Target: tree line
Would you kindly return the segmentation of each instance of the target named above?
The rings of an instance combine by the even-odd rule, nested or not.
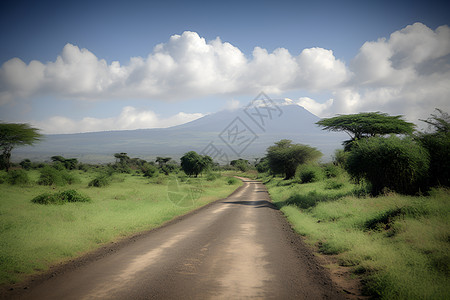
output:
[[[373,112],[337,116],[320,120],[316,124],[329,131],[346,132],[351,139],[343,141],[344,148],[335,152],[334,163],[346,169],[355,181],[365,180],[369,183],[373,194],[379,194],[385,189],[407,194],[414,194],[418,192],[425,192],[432,186],[450,186],[450,116],[438,108],[428,119],[422,121],[429,125],[428,131],[417,132],[414,124],[404,120],[402,116],[391,116],[385,113]],[[146,177],[154,177],[159,173],[168,174],[182,170],[189,176],[196,176],[216,166],[210,156],[198,154],[194,151],[189,151],[182,156],[179,165],[169,157],[157,157],[154,163],[138,158],[131,158],[125,153],[114,153],[115,163],[109,167],[115,172],[129,173],[133,169],[139,169]],[[283,175],[287,179],[292,179],[300,165],[317,162],[323,154],[314,147],[294,143],[290,140],[283,139],[268,147],[265,157],[255,161],[257,171]],[[10,159],[12,149],[17,146],[30,145],[41,140],[42,136],[37,129],[25,124],[4,124],[0,125],[0,169],[10,170],[11,164]],[[51,158],[56,167],[70,170],[76,168],[78,163],[77,159],[55,156]],[[239,159],[231,161],[230,165],[237,170],[246,171],[253,166],[248,160]],[[30,160],[24,160],[19,164],[25,169],[31,166]]]
[[[346,132],[351,139],[343,141],[344,149],[339,149],[335,152],[334,163],[344,168],[356,182],[365,181],[369,183],[372,194],[376,195],[385,190],[393,191],[405,194],[414,194],[428,191],[431,187],[438,186],[450,187],[450,116],[441,110],[437,109],[437,113],[422,121],[429,125],[428,131],[416,133],[414,124],[403,120],[402,116],[390,116],[384,113],[378,112],[363,113],[337,116],[320,120],[316,124],[325,130],[341,132]],[[258,172],[267,172],[284,175],[286,180],[294,177],[299,166],[303,164],[316,162],[322,155],[318,150],[307,145],[294,144],[289,140],[282,140],[267,149],[267,153],[257,166]]]

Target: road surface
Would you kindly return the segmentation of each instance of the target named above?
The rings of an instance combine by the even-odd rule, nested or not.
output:
[[[163,227],[131,240],[116,249],[112,247],[108,254],[101,255],[60,272],[52,277],[32,283],[25,289],[11,291],[7,297],[25,299],[203,299],[339,299],[344,297],[334,286],[324,270],[318,264],[311,253],[303,244],[300,238],[293,232],[281,213],[271,203],[266,188],[260,182],[244,179],[244,185],[228,198],[218,201]]]

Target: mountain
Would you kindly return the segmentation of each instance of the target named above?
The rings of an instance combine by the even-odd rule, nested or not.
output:
[[[322,130],[314,124],[320,119],[299,105],[287,105],[271,107],[254,107],[230,111],[221,111],[184,124],[168,128],[158,129],[148,129],[68,134],[46,135],[44,140],[31,147],[24,147],[15,149],[13,155],[14,160],[29,158],[33,161],[49,160],[50,156],[57,155],[77,158],[85,162],[109,162],[114,160],[113,154],[119,152],[126,152],[131,157],[137,157],[145,159],[153,159],[157,156],[169,156],[176,159],[191,150],[210,155],[220,162],[241,157],[249,159],[264,156],[267,147],[282,139],[291,139],[295,143],[306,144],[317,148],[324,153],[324,160],[329,160],[334,150],[341,147],[341,142],[346,139],[345,135],[337,133],[330,133]]]

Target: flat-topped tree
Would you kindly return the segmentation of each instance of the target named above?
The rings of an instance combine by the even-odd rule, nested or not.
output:
[[[0,156],[0,169],[6,169],[8,171],[10,167],[10,162],[11,152],[14,147],[19,146],[27,145],[31,145],[40,140],[42,136],[39,132],[39,129],[31,127],[29,124],[19,123],[0,123],[0,148],[2,152]]]
[[[365,138],[390,134],[403,134],[407,135],[412,134],[415,128],[415,124],[404,121],[402,116],[391,116],[385,113],[377,112],[367,112],[369,113],[364,113],[344,115],[339,115],[335,117],[325,118],[315,123],[318,125],[324,127],[323,130],[334,131],[342,131],[347,133],[352,139],[343,142],[346,150],[349,150],[352,142],[358,140]]]

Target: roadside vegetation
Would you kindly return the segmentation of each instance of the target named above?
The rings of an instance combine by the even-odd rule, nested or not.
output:
[[[366,295],[383,299],[446,299],[450,293],[450,120],[448,113],[439,110],[425,121],[430,127],[426,132],[414,132],[414,124],[404,121],[401,116],[392,116],[382,113],[365,113],[338,116],[317,122],[326,130],[347,132],[351,139],[343,142],[343,149],[336,150],[333,162],[325,164],[318,162],[322,154],[315,148],[288,140],[280,140],[267,149],[267,155],[252,162],[241,158],[230,162],[229,166],[219,166],[208,156],[202,156],[192,151],[185,154],[179,164],[168,157],[159,157],[153,162],[130,157],[125,153],[115,153],[116,162],[107,166],[80,164],[76,159],[53,156],[51,164],[34,163],[27,159],[14,166],[9,161],[10,152],[4,152],[0,166],[7,170],[0,172],[0,283],[10,283],[21,279],[24,275],[46,269],[50,265],[85,253],[105,244],[144,230],[156,227],[173,218],[231,193],[241,183],[234,176],[258,178],[266,184],[274,204],[284,213],[296,231],[303,236],[308,244],[322,254],[327,255],[342,266],[350,268],[352,274],[361,280]],[[37,141],[34,135],[29,143]]]
[[[69,159],[59,156],[52,157],[52,163],[34,163],[29,160],[25,160],[19,164],[10,166],[8,172],[0,170],[0,284],[8,284],[20,281],[27,275],[46,270],[52,265],[84,254],[106,244],[117,241],[128,236],[157,227],[174,218],[213,201],[227,196],[242,184],[238,179],[228,177],[238,172],[226,174],[210,165],[195,177],[186,175],[181,169],[180,165],[168,158],[161,158],[154,162],[131,158],[125,153],[116,153],[116,163],[105,165],[89,165],[80,163],[75,159]],[[169,195],[171,191],[176,191],[181,199],[188,193],[190,201],[181,203]],[[174,182],[178,185],[171,188]]]
[[[332,163],[320,164],[313,160],[297,165],[295,175],[290,178],[281,168],[273,168],[269,147],[268,154],[257,166],[260,178],[267,186],[273,202],[286,216],[297,232],[305,237],[306,242],[320,253],[328,256],[342,266],[349,267],[355,277],[360,278],[366,295],[384,299],[446,299],[450,293],[450,202],[449,175],[450,119],[447,113],[437,110],[441,115],[432,115],[426,122],[431,125],[429,131],[407,135],[412,125],[403,121],[398,117],[391,118],[387,115],[378,113],[341,116],[317,122],[328,130],[353,130],[352,139],[344,142],[344,150],[337,150]],[[381,116],[397,123],[394,127],[376,125]],[[377,133],[370,124],[380,129]],[[400,131],[404,135],[391,135]],[[397,130],[390,132],[389,128]]]

